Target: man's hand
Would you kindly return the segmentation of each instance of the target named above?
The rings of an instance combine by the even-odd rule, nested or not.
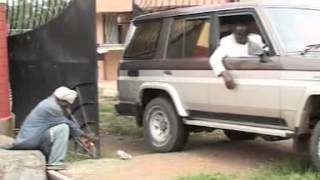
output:
[[[80,139],[81,144],[87,149],[90,149],[95,146],[95,144],[96,138],[93,137],[89,135],[84,134],[86,135],[81,136]]]
[[[71,108],[69,107],[62,107],[63,112],[65,116],[69,118],[72,113]]]
[[[226,87],[229,89],[235,89],[236,87],[236,85],[233,78],[229,72],[230,71],[225,71],[223,72],[222,72],[221,76],[222,76],[225,82]]]

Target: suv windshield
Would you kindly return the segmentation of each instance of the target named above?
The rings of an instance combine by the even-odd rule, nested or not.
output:
[[[275,29],[276,30],[283,47],[286,52],[300,52],[304,50],[308,45],[319,44],[320,42],[320,24],[318,23],[320,18],[320,10],[302,9],[278,8],[267,8],[267,12]]]

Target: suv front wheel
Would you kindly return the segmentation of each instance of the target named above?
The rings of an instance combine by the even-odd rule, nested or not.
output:
[[[146,139],[153,149],[160,152],[170,152],[182,150],[186,143],[188,138],[189,134],[186,127],[183,123],[181,119],[177,114],[175,108],[172,104],[169,99],[164,97],[160,97],[152,100],[148,103],[145,109],[144,114],[143,121],[145,136]]]
[[[320,120],[316,125],[314,129],[313,130],[310,142],[310,153],[311,159],[316,167],[319,169],[320,169]]]

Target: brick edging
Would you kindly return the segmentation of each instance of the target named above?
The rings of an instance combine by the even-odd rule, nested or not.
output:
[[[11,120],[13,116],[12,115],[10,116],[6,117],[2,117],[1,116],[0,121],[6,121]]]

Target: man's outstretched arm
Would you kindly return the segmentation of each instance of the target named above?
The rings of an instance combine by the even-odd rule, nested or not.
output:
[[[75,139],[80,141],[85,147],[89,149],[90,147],[90,146],[94,145],[94,144],[96,140],[92,135],[87,134],[83,131],[81,129],[78,124],[74,122],[75,121],[71,119],[69,124],[71,132],[71,136]]]
[[[225,67],[223,63],[223,59],[228,56],[227,55],[226,49],[222,46],[219,46],[210,58],[210,64],[215,73],[216,76],[221,77],[224,79],[225,84],[228,89],[235,89],[236,87],[236,85],[231,74],[230,73]]]

